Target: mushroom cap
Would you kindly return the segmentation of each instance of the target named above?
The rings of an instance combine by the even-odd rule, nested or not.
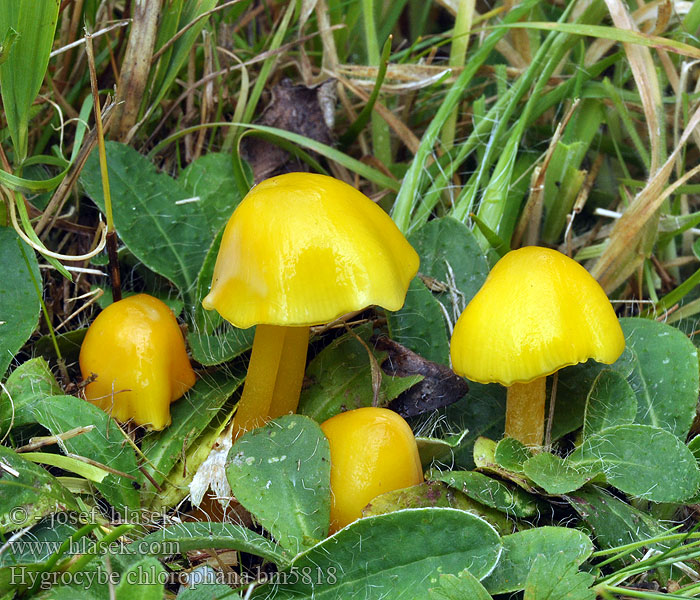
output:
[[[451,342],[451,354],[454,372],[471,380],[484,383],[497,382],[507,386],[517,383],[525,383],[553,373],[563,367],[591,359],[611,365],[624,351],[625,341],[619,322],[604,291],[592,276],[578,263],[557,251],[540,247],[529,246],[508,253],[497,262],[481,289],[471,301],[456,323]]]
[[[81,346],[79,361],[83,379],[87,379],[93,372],[98,378],[86,386],[84,391],[86,399],[110,414],[120,422],[132,421],[149,429],[160,430],[171,423],[169,406],[195,384],[195,375],[188,358],[182,333],[174,314],[165,303],[147,294],[137,294],[113,303],[101,312],[89,327]]]
[[[375,305],[397,311],[403,304],[409,283],[418,270],[418,255],[385,212],[352,186],[331,177],[306,173],[290,173],[265,180],[252,189],[234,211],[225,229],[216,263],[210,292],[202,302],[205,309],[215,309],[227,320],[237,327],[246,328],[256,324],[307,326],[329,322],[349,312]]]

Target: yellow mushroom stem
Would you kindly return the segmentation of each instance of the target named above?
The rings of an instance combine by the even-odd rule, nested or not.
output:
[[[269,325],[257,325],[250,361],[241,398],[234,419],[234,440],[246,431],[262,425],[270,419],[296,411],[304,375],[309,335],[309,327],[293,327]]]
[[[514,438],[529,447],[541,446],[543,441],[546,392],[546,377],[541,377],[527,383],[515,383],[507,388],[507,397],[505,431],[506,436]]]

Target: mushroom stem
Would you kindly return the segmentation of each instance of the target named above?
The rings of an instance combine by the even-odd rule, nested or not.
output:
[[[516,383],[507,388],[506,420],[505,429],[506,436],[515,438],[527,446],[541,446],[543,438],[546,391],[546,377],[541,377],[527,383]]]
[[[305,366],[309,331],[309,327],[291,327],[268,325],[257,325],[250,361],[241,398],[239,402],[234,420],[234,440],[246,431],[263,425],[267,420],[296,410],[302,383]]]

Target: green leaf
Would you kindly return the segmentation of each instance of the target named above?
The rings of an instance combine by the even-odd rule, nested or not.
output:
[[[491,594],[506,594],[524,589],[528,575],[538,555],[550,556],[559,555],[565,557],[567,564],[580,565],[592,554],[593,546],[589,538],[578,530],[569,528],[544,526],[519,532],[502,537],[503,551],[501,558],[495,569],[482,583]]]
[[[181,184],[165,174],[157,172],[156,168],[144,157],[131,147],[113,141],[106,144],[111,191],[112,195],[115,226],[121,240],[138,259],[150,269],[172,281],[189,302],[193,303],[197,276],[213,236],[203,211],[197,202],[191,202],[191,195]],[[104,210],[104,201],[97,152],[92,152],[81,174],[81,180],[88,195]]]
[[[241,596],[235,592],[227,585],[219,583],[209,583],[203,582],[203,583],[182,589],[177,596],[177,600],[240,600]]]
[[[242,379],[221,374],[205,375],[197,381],[184,397],[172,404],[170,408],[172,424],[164,430],[147,434],[142,441],[141,449],[149,462],[148,468],[153,479],[159,484],[163,482],[175,464],[215,417],[224,404],[233,394],[241,383]]]
[[[402,489],[394,490],[381,494],[373,499],[362,511],[363,517],[385,514],[408,508],[447,507],[467,511],[482,518],[494,527],[499,533],[512,531],[512,523],[502,514],[472,499],[460,491],[451,488],[442,481],[428,481],[417,485]]]
[[[9,448],[0,445],[0,460],[8,467],[17,472],[18,476],[0,469],[0,534],[24,528],[32,524],[45,515],[65,510],[77,510],[78,506],[71,493],[43,468],[26,460]]]
[[[4,266],[0,281],[0,380],[5,373],[14,356],[24,344],[37,326],[40,308],[39,297],[32,281],[32,275],[38,283],[42,281],[34,251],[23,243],[11,227],[0,227],[0,264]],[[12,2],[0,2],[0,8],[16,4]],[[25,254],[29,261],[30,272],[24,258]],[[19,244],[24,244],[24,254],[22,251]]]
[[[611,548],[649,539],[663,534],[667,531],[660,525],[659,521],[648,514],[633,507],[603,489],[596,486],[588,485],[565,498],[594,532],[597,546],[603,548]],[[646,550],[640,549],[631,556],[640,559]],[[654,549],[664,550],[660,544],[653,544]]]
[[[172,554],[184,553],[197,550],[216,549],[231,549],[255,555],[275,563],[281,567],[286,566],[289,562],[287,555],[275,543],[245,527],[235,524],[211,522],[187,522],[160,529],[140,539],[125,547],[125,551],[131,554],[137,554],[147,553],[155,557],[162,557]]]
[[[0,393],[0,432],[4,432],[12,422],[15,427],[35,422],[34,416],[30,408],[35,403],[41,401],[47,396],[58,395],[62,394],[62,390],[56,381],[46,361],[42,358],[38,357],[21,364],[9,376],[5,384],[8,393]]]
[[[449,366],[449,344],[444,316],[440,303],[417,276],[411,282],[407,291],[405,303],[399,311],[387,313],[388,326],[391,338],[430,361]]]
[[[420,273],[448,286],[448,290],[432,293],[444,306],[454,323],[466,306],[482,286],[489,272],[487,261],[473,233],[461,222],[451,217],[445,217],[429,221],[411,234],[408,239],[420,256]]]
[[[212,237],[216,235],[227,222],[233,212],[242,199],[235,182],[231,155],[226,153],[219,153],[211,152],[201,157],[186,167],[180,175],[178,181],[189,193],[194,198],[198,198],[197,204],[205,214]]]
[[[494,529],[482,519],[464,511],[447,508],[405,509],[384,515],[362,518],[298,556],[294,562],[287,582],[273,587],[263,586],[254,592],[252,598],[264,598],[274,590],[275,600],[300,599],[312,600],[377,600],[389,598],[393,600],[413,600],[426,597],[429,589],[435,587],[438,582],[437,574],[458,574],[466,568],[479,581],[493,569],[501,552],[501,541]],[[301,577],[306,571],[311,577]]]
[[[534,562],[526,582],[523,600],[595,600],[597,594],[590,588],[594,581],[594,576],[589,573],[577,572],[577,564],[571,564],[567,556],[561,552],[553,555],[539,555]]]
[[[542,453],[534,456],[526,461],[524,465],[524,474],[548,493],[557,495],[568,493],[581,487],[601,470],[596,464],[589,465],[585,464],[580,465],[574,464],[550,453]]]
[[[145,557],[130,567],[122,574],[119,582],[115,589],[115,600],[162,600],[164,596],[164,583],[168,578],[166,571],[159,561],[152,557]]]
[[[637,411],[636,422],[666,429],[682,440],[686,437],[695,416],[699,386],[698,361],[697,349],[683,333],[671,326],[652,320],[637,318],[622,318],[620,322],[629,347],[634,351],[637,360],[633,362],[633,371],[628,380],[637,397]]]
[[[327,439],[316,422],[302,415],[287,415],[274,420],[262,427],[248,432],[236,441],[229,453],[227,476],[235,497],[285,549],[295,554],[313,545],[327,535],[330,521],[330,451]]]
[[[497,464],[504,469],[518,473],[524,472],[524,466],[527,460],[533,456],[532,451],[520,441],[510,437],[505,437],[497,443],[494,453],[494,459]]]
[[[439,580],[439,587],[429,589],[429,600],[491,600],[491,597],[483,586],[469,571],[465,570],[457,575],[447,574],[440,575]]]
[[[697,490],[700,483],[700,472],[692,452],[676,437],[664,429],[643,425],[634,424],[611,427],[598,434],[587,437],[579,448],[567,458],[566,462],[575,468],[580,467],[603,471],[608,482],[626,493],[657,502],[680,502],[691,497]]]
[[[533,517],[539,513],[541,507],[534,496],[520,489],[497,480],[476,471],[449,471],[445,472],[431,471],[428,477],[429,480],[446,482],[452,488],[459,490],[474,500],[513,517],[522,518]]]
[[[455,453],[462,448],[469,433],[466,429],[461,432],[456,434],[449,434],[442,438],[416,436],[416,440],[422,465],[426,468],[435,463],[452,464],[454,460]]]
[[[320,423],[344,410],[349,410],[373,405],[373,394],[371,364],[367,349],[357,337],[364,341],[370,349],[379,364],[385,359],[386,353],[373,350],[370,338],[373,331],[371,323],[359,327],[335,340],[320,352],[309,364],[306,371],[306,379],[311,382],[303,388],[301,395],[298,412],[308,416]],[[424,378],[420,375],[406,377],[392,376],[382,373],[378,402],[380,406],[385,406],[402,392],[411,387]]]
[[[630,424],[634,422],[637,411],[637,401],[634,392],[623,376],[617,372],[609,369],[605,369],[599,373],[589,394],[584,419],[584,437],[600,432],[605,429],[612,426]]]
[[[90,403],[72,396],[51,396],[31,407],[35,420],[55,435],[80,427],[91,425],[96,426],[92,430],[64,441],[60,446],[68,452],[91,459],[134,477],[140,483],[142,478],[137,466],[135,453],[126,442],[123,434],[113,420],[103,411]],[[126,508],[135,509],[139,507],[139,496],[130,479],[111,473],[101,482],[94,485],[108,501],[119,510]]]
[[[45,452],[23,452],[22,455],[25,459],[35,463],[53,466],[76,474],[84,478],[94,482],[101,483],[109,472],[101,468],[64,455]]]
[[[11,27],[19,35],[12,44],[0,67],[0,89],[2,96],[4,113],[13,141],[15,152],[15,163],[20,164],[27,157],[28,129],[30,109],[40,89],[46,71],[55,33],[59,6],[58,0],[34,0],[30,2],[0,2],[0,33],[6,40]]]

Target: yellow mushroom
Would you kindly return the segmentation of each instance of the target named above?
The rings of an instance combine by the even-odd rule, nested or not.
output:
[[[110,414],[120,422],[132,421],[149,429],[160,430],[169,425],[171,421],[169,406],[195,384],[195,375],[188,358],[182,333],[174,315],[165,303],[147,294],[138,294],[115,302],[102,311],[88,329],[81,347],[79,361],[83,378],[87,379],[94,374],[97,378],[87,385],[84,391],[86,399]]]
[[[331,534],[363,516],[362,509],[374,498],[383,493],[416,485],[423,481],[423,472],[416,441],[411,428],[401,416],[386,408],[365,407],[341,413],[325,421],[320,425],[329,442],[331,462]]]
[[[330,322],[347,313],[373,305],[396,311],[403,305],[408,284],[418,270],[418,256],[386,213],[355,188],[331,177],[306,173],[292,173],[265,180],[252,189],[235,210],[226,227],[217,259],[210,293],[203,300],[204,309],[216,309],[221,316],[239,328],[257,327],[247,376],[235,419],[234,437],[268,420],[296,410],[304,372],[310,326]]]
[[[453,368],[457,374],[481,383],[497,382],[507,387],[506,434],[530,446],[541,446],[544,432],[545,378],[563,367],[592,359],[607,364],[614,363],[624,350],[625,340],[618,320],[604,291],[591,275],[577,262],[554,250],[531,246],[510,252],[497,262],[483,286],[466,308],[456,323],[451,342],[451,353]]]

